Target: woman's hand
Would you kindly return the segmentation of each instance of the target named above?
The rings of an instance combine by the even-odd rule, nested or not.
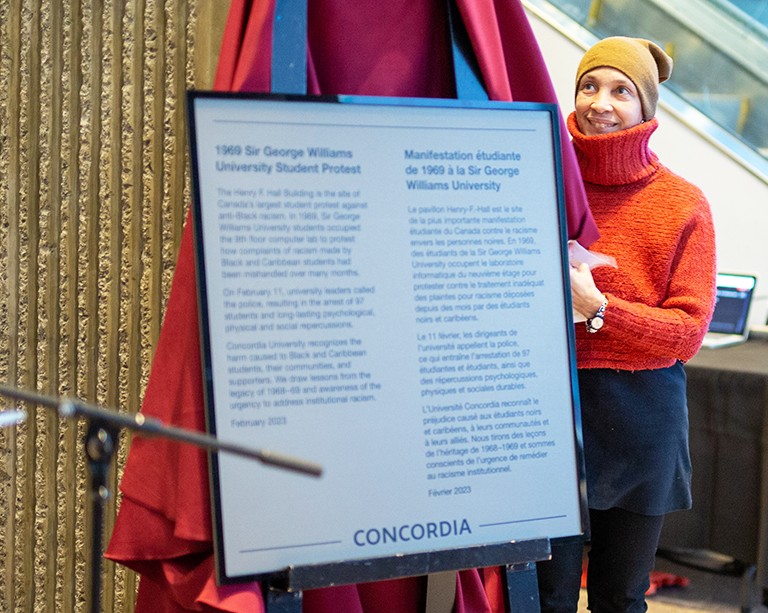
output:
[[[605,297],[596,286],[588,264],[572,260],[570,267],[570,280],[573,306],[574,310],[583,316],[588,319],[593,317],[606,299]]]

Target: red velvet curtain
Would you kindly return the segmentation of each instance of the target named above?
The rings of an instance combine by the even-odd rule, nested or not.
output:
[[[193,447],[159,439],[136,438],[132,444],[121,484],[123,498],[106,556],[141,573],[137,612],[176,613],[191,611],[264,612],[261,588],[256,582],[217,587],[215,580],[206,454]],[[309,0],[308,5],[308,93],[435,97],[456,97],[445,0]],[[175,426],[201,431],[205,429],[196,296],[192,229],[188,220],[182,240],[167,310],[141,411]],[[457,0],[491,100],[557,101],[537,44],[519,0]],[[215,88],[224,91],[269,91],[274,0],[232,0],[219,59]],[[418,613],[424,608],[425,578],[419,577],[305,591],[302,610],[309,613]],[[455,613],[479,613],[504,611],[498,569],[460,571],[457,577]],[[598,235],[586,203],[576,160],[563,128],[563,156],[569,235],[588,247]]]

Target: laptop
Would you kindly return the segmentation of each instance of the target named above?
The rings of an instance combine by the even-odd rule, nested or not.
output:
[[[735,345],[746,341],[749,333],[748,317],[753,298],[756,281],[756,275],[740,274],[717,273],[716,305],[714,313],[702,345],[707,348],[717,348]]]

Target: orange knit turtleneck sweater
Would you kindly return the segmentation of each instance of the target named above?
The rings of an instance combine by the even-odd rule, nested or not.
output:
[[[597,333],[589,334],[582,323],[576,329],[578,367],[629,370],[657,369],[671,366],[676,360],[687,361],[698,351],[714,309],[716,261],[713,223],[708,203],[700,190],[663,166],[647,144],[658,125],[656,118],[623,131],[597,136],[586,136],[580,132],[573,112],[567,122],[577,154],[590,207],[601,236],[590,248],[615,257],[618,268],[598,267],[592,271],[597,286],[608,299],[604,327]]]

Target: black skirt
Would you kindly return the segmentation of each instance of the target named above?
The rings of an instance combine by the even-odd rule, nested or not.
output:
[[[580,369],[578,373],[587,482],[588,507],[593,509],[604,510],[616,507],[646,515],[661,515],[671,511],[691,508],[691,469],[688,441],[688,417],[686,397],[686,378],[682,363],[678,362],[671,367],[657,370],[625,371],[606,369]]]

